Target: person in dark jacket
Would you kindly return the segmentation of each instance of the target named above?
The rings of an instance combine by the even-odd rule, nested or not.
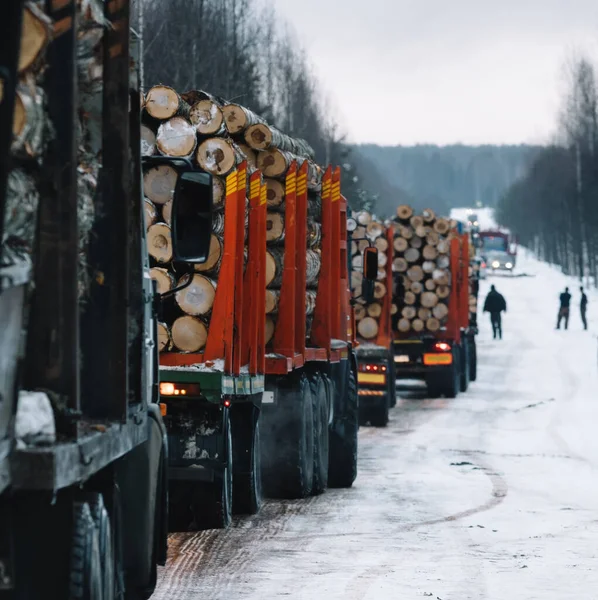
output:
[[[587,319],[586,315],[588,302],[588,299],[583,287],[580,287],[581,298],[580,305],[580,310],[582,322],[586,331],[588,327],[587,324]]]
[[[489,312],[493,333],[494,340],[498,337],[502,340],[502,324],[501,313],[507,311],[506,299],[497,291],[493,284],[489,293],[486,298],[484,306],[484,312]]]
[[[557,329],[560,329],[562,319],[564,319],[565,325],[565,330],[567,330],[569,321],[570,309],[571,295],[567,286],[564,292],[560,294],[560,304],[557,322]]]

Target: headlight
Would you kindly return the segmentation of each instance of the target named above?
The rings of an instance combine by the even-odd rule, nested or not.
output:
[[[508,261],[505,265],[505,266],[507,269],[511,269],[513,266],[513,264],[509,262]]]
[[[493,261],[492,263],[492,267],[495,268],[499,268],[500,266],[500,262],[498,261]]]

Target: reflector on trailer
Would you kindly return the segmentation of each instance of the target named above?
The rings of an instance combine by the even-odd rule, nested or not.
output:
[[[441,354],[435,353],[430,354],[424,354],[423,359],[424,365],[428,366],[441,365],[451,365],[453,361],[453,357],[451,353],[445,353]]]

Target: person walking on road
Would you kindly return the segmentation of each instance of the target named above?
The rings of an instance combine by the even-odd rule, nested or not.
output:
[[[587,323],[587,319],[586,315],[587,309],[588,299],[583,287],[580,287],[581,298],[580,305],[580,310],[582,322],[584,326],[584,330],[588,329]]]
[[[498,337],[502,340],[502,324],[501,313],[507,311],[506,299],[496,289],[493,284],[489,293],[486,298],[484,306],[484,312],[489,312],[493,333],[494,340]]]
[[[560,294],[560,304],[556,329],[560,329],[561,322],[564,318],[565,326],[565,330],[567,330],[568,326],[570,311],[571,294],[569,293],[569,289],[570,288],[566,287],[564,292]]]

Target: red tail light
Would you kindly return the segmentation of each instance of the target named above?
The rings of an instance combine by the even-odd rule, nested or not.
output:
[[[434,344],[433,349],[438,352],[450,352],[451,350],[451,345],[445,342],[438,342]]]

